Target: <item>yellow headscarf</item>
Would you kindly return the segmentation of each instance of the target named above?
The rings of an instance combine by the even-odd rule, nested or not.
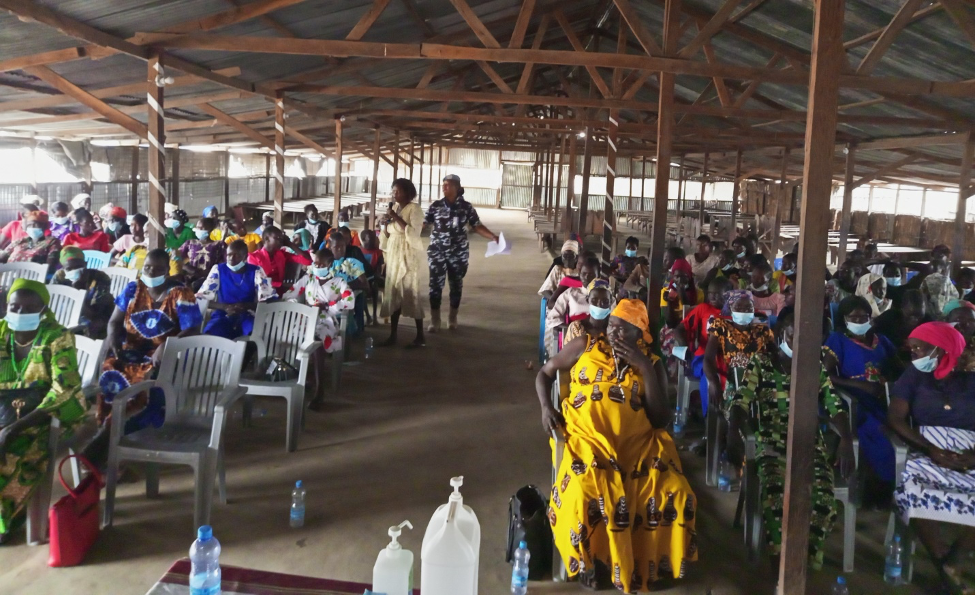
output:
[[[612,311],[611,316],[621,319],[639,328],[642,332],[642,337],[647,344],[651,345],[653,341],[649,328],[649,319],[646,305],[641,300],[633,299],[622,299]]]
[[[50,305],[50,296],[49,292],[44,284],[40,282],[26,279],[21,277],[16,279],[11,285],[8,293],[8,297],[17,291],[22,290],[32,291],[40,297],[46,309],[41,317],[56,323],[55,315],[48,306]]]

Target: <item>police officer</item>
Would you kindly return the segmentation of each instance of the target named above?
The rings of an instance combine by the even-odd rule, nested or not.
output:
[[[463,280],[468,271],[469,252],[468,227],[483,237],[497,242],[499,238],[481,223],[475,208],[463,198],[464,190],[461,185],[460,177],[453,173],[444,177],[442,185],[443,198],[431,203],[425,218],[425,224],[433,226],[428,252],[430,279],[429,292],[431,311],[431,324],[428,331],[434,333],[439,332],[441,325],[440,309],[446,277],[449,285],[449,299],[450,309],[448,321],[449,330],[457,328],[457,317],[462,294]]]

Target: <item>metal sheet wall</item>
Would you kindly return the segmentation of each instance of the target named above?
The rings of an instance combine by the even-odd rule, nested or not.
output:
[[[474,205],[481,206],[487,206],[496,207],[498,199],[498,190],[487,188],[466,188],[464,196],[467,201]]]
[[[450,165],[454,165],[468,168],[483,169],[498,169],[500,164],[499,161],[499,152],[496,150],[472,149],[451,148],[448,155],[447,162]]]

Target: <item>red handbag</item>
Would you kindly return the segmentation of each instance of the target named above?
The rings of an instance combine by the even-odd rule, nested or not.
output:
[[[51,505],[49,512],[49,524],[50,532],[48,565],[52,567],[62,567],[78,565],[97,539],[100,530],[99,521],[99,510],[100,490],[104,484],[102,476],[85,457],[78,455],[71,455],[62,459],[58,467],[58,478],[68,494]],[[71,458],[77,458],[91,473],[74,489],[68,487],[62,475],[63,464]]]

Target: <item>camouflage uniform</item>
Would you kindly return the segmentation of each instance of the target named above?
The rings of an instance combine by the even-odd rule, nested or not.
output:
[[[450,307],[456,309],[460,306],[464,278],[468,271],[469,253],[468,226],[473,228],[481,224],[478,215],[474,207],[460,195],[452,204],[443,198],[432,203],[425,217],[425,222],[433,226],[428,253],[430,278],[429,291],[430,303],[432,310],[440,309],[443,289],[447,277],[449,287],[449,299]]]

